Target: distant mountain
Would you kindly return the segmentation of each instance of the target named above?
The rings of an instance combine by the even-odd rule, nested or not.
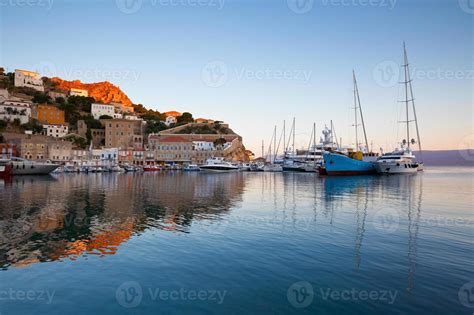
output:
[[[58,84],[56,87],[61,90],[69,90],[72,88],[82,89],[88,91],[89,96],[94,97],[96,100],[106,104],[113,102],[116,103],[121,103],[127,106],[132,106],[132,102],[126,94],[118,87],[107,81],[95,83],[83,83],[79,80],[69,81],[63,80],[57,77],[55,77],[50,80]]]
[[[423,150],[422,153],[423,161],[425,165],[440,166],[474,166],[474,148],[469,150],[449,150],[431,151],[427,151]],[[414,152],[418,159],[421,153],[418,152]]]

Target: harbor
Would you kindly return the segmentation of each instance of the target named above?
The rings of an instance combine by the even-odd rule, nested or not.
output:
[[[474,315],[474,162],[473,51],[474,0],[432,1],[410,0],[295,0],[261,1],[191,0],[118,0],[94,1],[36,0],[0,0],[0,315],[166,314],[173,315],[434,315],[441,314]]]
[[[119,148],[103,148],[100,153],[94,154],[93,144],[91,141],[89,150],[84,152],[85,161],[69,161],[61,164],[49,162],[41,163],[11,156],[3,148],[0,163],[4,168],[0,171],[5,178],[15,175],[36,175],[53,173],[149,172],[154,172],[171,170],[196,171],[219,171],[307,172],[322,176],[349,176],[375,174],[411,174],[423,171],[424,167],[422,156],[416,157],[413,153],[413,146],[417,146],[420,156],[422,151],[407,52],[404,42],[402,67],[404,76],[403,86],[405,92],[403,101],[406,120],[400,121],[406,125],[406,136],[392,153],[374,152],[369,147],[361,101],[355,72],[352,73],[353,83],[354,128],[355,141],[353,146],[342,146],[342,139],[338,141],[332,119],[329,128],[325,126],[317,144],[316,122],[313,126],[307,149],[297,149],[295,145],[296,121],[294,117],[287,139],[285,120],[280,136],[277,136],[277,126],[275,126],[267,152],[264,152],[264,141],[262,141],[262,156],[253,161],[246,155],[244,160],[227,160],[225,153],[241,143],[242,139],[236,135],[231,142],[223,136],[213,138],[214,142],[194,141],[188,146],[184,145],[185,141],[181,135],[183,130],[191,128],[196,122],[168,130],[165,135],[148,134],[148,144],[139,155],[146,155],[146,162],[136,163],[119,162]],[[159,145],[165,140],[179,145],[166,147],[178,152],[175,156],[183,157],[191,155],[188,150],[206,152],[207,160],[202,159],[202,154],[193,154],[194,160],[166,161],[158,162],[156,152],[165,147]],[[230,129],[221,122],[205,121],[203,126],[209,127]],[[135,127],[140,125],[140,118],[132,116],[122,122],[129,124],[138,122]],[[411,123],[415,123],[416,139],[410,136]],[[102,123],[111,127],[117,119],[106,119]],[[362,128],[363,142],[359,141],[360,127]],[[201,164],[196,164],[196,157],[201,157]],[[157,155],[170,157],[169,153]],[[105,105],[97,105],[100,111]],[[197,126],[203,128],[201,121]],[[27,152],[25,156],[32,156]],[[105,142],[110,142],[106,137]]]

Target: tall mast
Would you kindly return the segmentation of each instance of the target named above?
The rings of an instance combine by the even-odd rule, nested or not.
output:
[[[272,165],[275,161],[276,157],[276,131],[277,127],[275,124],[274,133],[274,150],[273,161]]]
[[[315,155],[316,149],[316,124],[314,121],[313,126],[313,165],[316,166],[316,159]]]
[[[353,71],[354,88],[356,93],[358,106],[360,114],[362,126],[363,128],[364,137],[366,148],[367,154],[369,151],[368,141],[367,139],[365,125],[362,112],[360,98],[357,82],[354,70]],[[356,121],[356,139],[357,137],[357,119]],[[356,118],[357,116],[357,108],[356,110]]]
[[[353,70],[353,90],[354,108],[354,118],[355,136],[355,150],[357,151],[359,150],[358,131],[357,111],[357,106],[356,85],[355,74]]]
[[[283,155],[286,156],[286,148],[287,150],[286,145],[286,124],[284,119],[283,124],[283,142],[284,140],[283,147]]]
[[[331,131],[332,143],[334,143],[333,139],[335,139],[336,147],[338,149],[340,149],[340,146],[338,142],[336,133],[335,128],[333,124],[333,122],[331,119],[330,123],[331,121]],[[340,141],[342,142],[342,140]],[[341,144],[342,147],[342,143]]]
[[[293,117],[293,153],[294,151],[296,155],[295,143],[295,139],[296,127],[296,119],[297,118]]]
[[[264,156],[264,141],[262,138],[262,144],[261,148],[262,152],[262,159]]]
[[[423,160],[422,155],[421,141],[420,138],[418,125],[416,111],[414,102],[414,98],[412,84],[412,80],[410,79],[409,81],[410,99],[411,97],[413,111],[416,129],[418,146],[419,148],[419,152],[421,160]],[[404,44],[404,53],[406,61],[407,67],[406,66],[408,77],[411,78],[409,70],[408,61],[405,43]]]
[[[406,51],[405,42],[403,42],[404,52],[404,66],[403,64],[404,69],[404,73],[405,81],[404,79],[405,93],[405,97],[406,117],[406,122],[407,144],[409,150],[410,148],[410,143],[409,116],[409,107],[408,102],[409,104],[408,91],[408,86],[409,80],[407,71],[408,65],[407,55]]]

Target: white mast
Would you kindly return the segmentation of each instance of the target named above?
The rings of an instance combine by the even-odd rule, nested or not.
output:
[[[409,66],[405,42],[404,43],[404,57],[406,65],[406,72],[409,79],[409,84],[410,96],[411,98],[413,111],[416,129],[418,146],[419,148],[419,152],[421,160],[422,162],[422,153],[421,142],[420,138],[418,125],[416,112],[414,100],[413,90],[412,85],[412,81],[410,77]]]
[[[358,127],[357,120],[357,109],[359,109],[360,115],[360,119],[362,123],[362,129],[364,133],[365,146],[366,152],[369,152],[369,143],[367,140],[367,135],[365,131],[364,115],[362,115],[362,107],[360,103],[360,100],[359,89],[357,85],[357,81],[354,70],[352,70],[352,76],[354,83],[354,106],[355,116],[356,146],[356,150],[360,149],[359,148],[359,141],[357,131]]]
[[[408,97],[408,86],[409,80],[407,71],[408,67],[408,63],[406,51],[405,46],[405,42],[403,43],[404,49],[404,66],[403,64],[404,70],[404,81],[405,93],[405,97],[406,117],[406,132],[407,140],[406,138],[408,150],[409,148],[410,150],[410,133],[409,122],[410,124],[409,115],[409,101],[410,101]]]

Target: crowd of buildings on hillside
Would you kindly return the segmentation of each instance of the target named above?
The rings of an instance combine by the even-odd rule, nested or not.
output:
[[[2,132],[5,143],[0,145],[1,153],[15,152],[17,156],[32,160],[50,160],[54,162],[82,162],[88,160],[127,163],[138,165],[170,163],[189,163],[202,164],[207,159],[214,156],[220,156],[234,160],[245,160],[246,156],[241,137],[236,134],[175,134],[187,127],[199,126],[205,124],[212,125],[215,121],[204,119],[196,119],[193,123],[165,130],[156,134],[145,135],[146,122],[133,113],[133,107],[115,103],[109,104],[101,104],[95,103],[91,105],[91,115],[100,122],[101,128],[89,128],[84,120],[78,120],[77,127],[71,130],[65,119],[65,113],[54,105],[38,104],[15,97],[9,95],[8,90],[0,90],[0,119],[9,122],[17,120],[21,125],[35,119],[43,126],[42,134]],[[41,92],[45,91],[41,77],[38,73],[30,71],[16,70],[14,82],[16,87],[29,87]],[[71,89],[68,94],[50,91],[48,95],[53,99],[61,96],[65,99],[69,96],[88,96],[87,91],[78,89]],[[86,149],[75,146],[71,141],[66,140],[69,136],[90,139],[90,146]],[[176,114],[172,112],[163,123],[170,127],[177,123]]]

